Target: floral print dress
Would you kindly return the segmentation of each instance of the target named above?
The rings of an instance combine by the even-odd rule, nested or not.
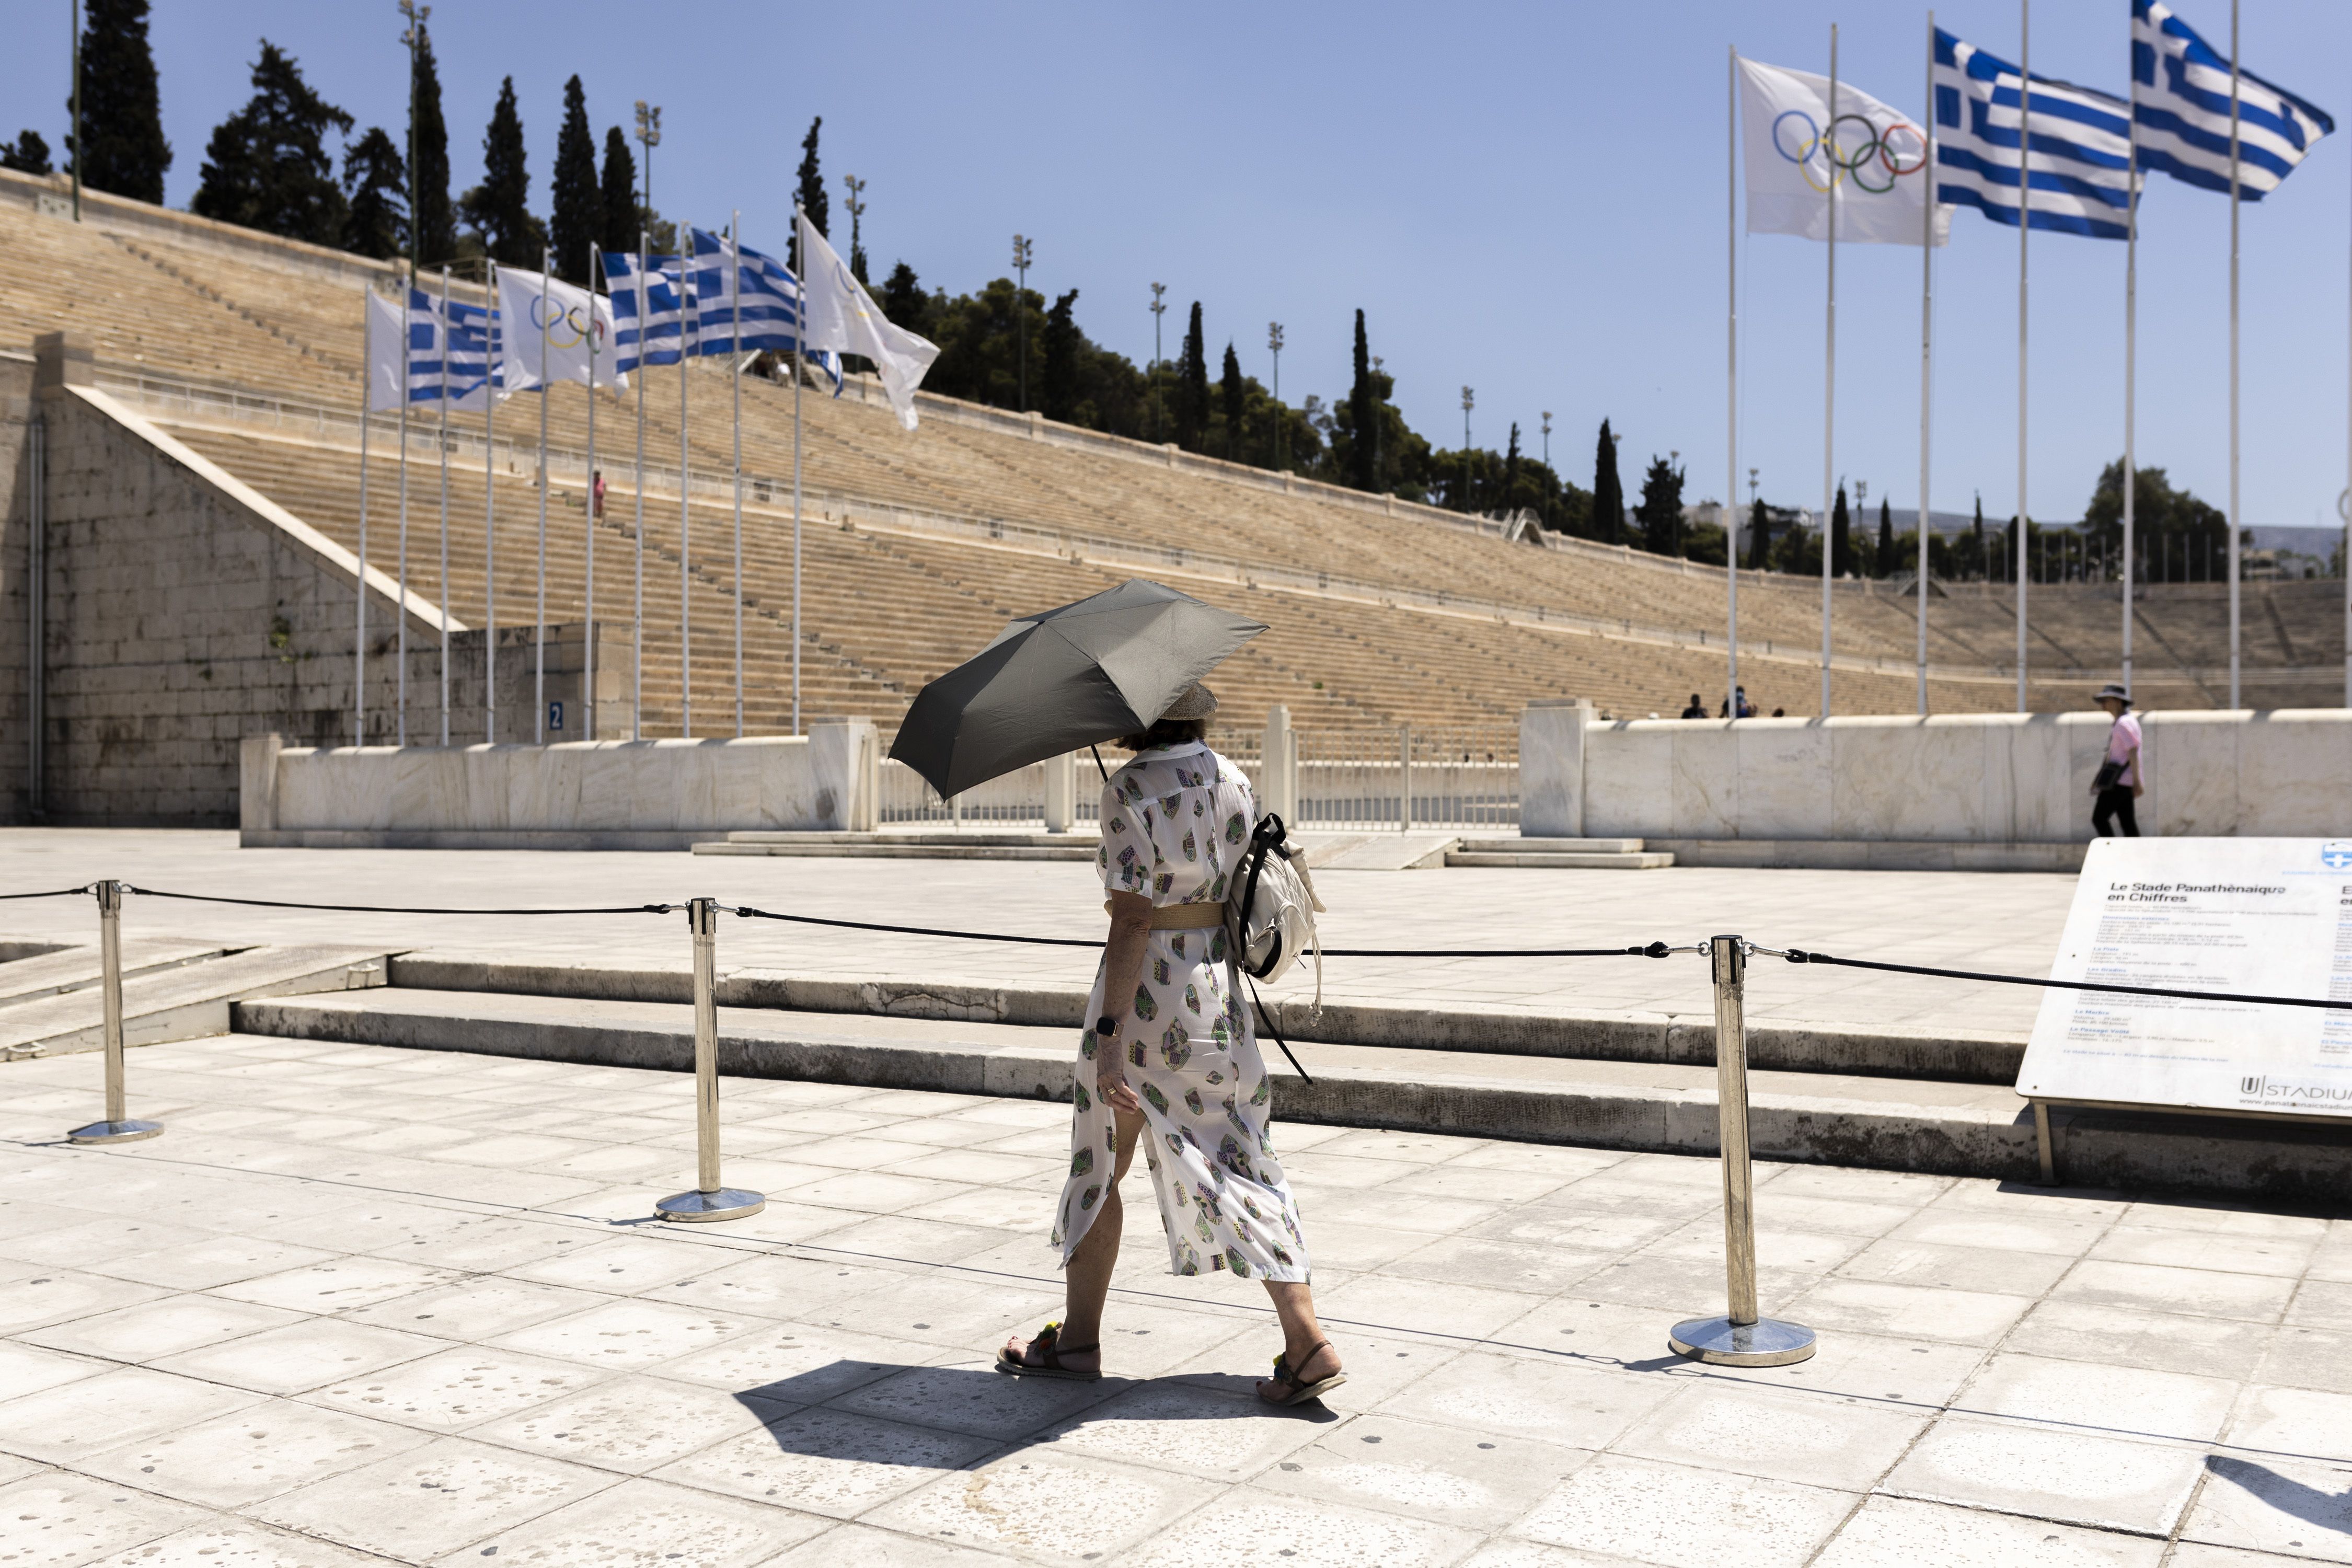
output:
[[[1223,929],[1153,930],[1141,977],[1122,1026],[1126,1077],[1144,1106],[1143,1148],[1176,1275],[1223,1270],[1243,1278],[1296,1282],[1310,1277],[1297,1206],[1267,1132],[1272,1092],[1245,1000],[1234,994]],[[1158,906],[1223,901],[1244,857],[1255,817],[1254,795],[1244,774],[1202,742],[1144,751],[1108,780],[1102,795],[1100,868],[1107,891],[1145,894]],[[1116,1166],[1114,1112],[1097,1098],[1094,1021],[1104,1014],[1104,969],[1098,964],[1075,1079],[1071,1163],[1052,1237],[1066,1264],[1090,1227]]]

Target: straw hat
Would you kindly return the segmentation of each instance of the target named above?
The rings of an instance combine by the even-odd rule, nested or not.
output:
[[[1219,704],[1213,693],[1204,685],[1196,681],[1188,687],[1159,717],[1163,720],[1206,720],[1217,711]]]

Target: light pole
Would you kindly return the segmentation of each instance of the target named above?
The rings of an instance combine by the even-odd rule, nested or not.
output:
[[[1541,426],[1543,458],[1547,478],[1547,492],[1544,521],[1548,528],[1550,522],[1550,490],[1555,485],[1556,476],[1551,475],[1549,456],[1549,437],[1551,431],[1552,411],[1541,411]]]
[[[84,153],[80,110],[81,89],[81,30],[79,18],[79,0],[71,0],[70,12],[72,62],[71,103],[72,134],[72,195],[74,221],[80,222],[81,163]]]
[[[1284,411],[1279,392],[1279,357],[1284,339],[1284,331],[1280,322],[1268,322],[1268,343],[1273,362],[1273,398],[1275,405],[1274,452],[1274,466],[1279,472],[1283,467],[1282,458]]]
[[[1026,413],[1025,273],[1032,262],[1034,241],[1017,233],[1013,238],[1013,263],[1018,277],[1014,306],[1019,349],[1019,410]]]
[[[1153,408],[1153,429],[1155,441],[1161,439],[1160,400],[1158,369],[1161,362],[1161,326],[1166,306],[1163,300],[1167,286],[1155,280],[1150,286],[1152,297],[1149,309],[1154,317],[1154,350],[1151,382]]]
[[[1475,395],[1472,387],[1465,384],[1461,389],[1461,405],[1465,419],[1465,436],[1461,459],[1461,510],[1466,514],[1470,510],[1470,491],[1471,415],[1475,403]]]
[[[649,222],[653,208],[651,198],[651,156],[653,148],[659,144],[661,139],[660,121],[662,110],[659,106],[649,106],[646,100],[635,100],[636,138],[644,148],[644,203]]]
[[[416,221],[417,207],[415,127],[416,51],[431,10],[430,5],[417,5],[415,0],[398,0],[398,9],[409,23],[399,40],[407,47],[410,58],[409,126],[407,142],[408,202],[410,237],[410,285],[414,287],[419,262],[419,227]]]
[[[843,179],[848,192],[845,206],[852,218],[852,256],[862,262],[862,241],[861,220],[867,205],[862,200],[862,193],[868,182],[852,174],[845,174]]]
[[[1373,477],[1376,487],[1380,486],[1381,454],[1381,430],[1384,422],[1376,407],[1372,436],[1373,443]],[[1381,356],[1374,355],[1370,362],[1376,377],[1383,374],[1384,360]]]

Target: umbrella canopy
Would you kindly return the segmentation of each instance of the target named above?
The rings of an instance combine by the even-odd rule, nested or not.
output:
[[[942,796],[952,795],[1027,763],[1146,730],[1191,686],[1266,626],[1154,582],[1136,578],[1084,600],[1013,620],[977,656],[925,686],[912,703],[889,754],[915,768]]]

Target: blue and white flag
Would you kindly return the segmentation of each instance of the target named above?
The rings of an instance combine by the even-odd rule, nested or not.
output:
[[[635,253],[607,253],[602,256],[615,329],[614,339],[616,370],[623,374],[635,371],[642,364],[666,365],[679,363],[681,334],[688,330],[689,295],[682,294],[678,257],[652,254],[642,258]],[[691,291],[692,273],[685,279],[685,289]]]
[[[785,266],[771,257],[745,247],[739,248],[740,265],[730,268],[727,260],[731,243],[726,237],[693,228],[695,261],[691,285],[701,316],[698,354],[729,353],[738,345],[734,279],[740,278],[740,349],[793,353],[799,346],[799,282]],[[812,352],[809,359],[827,374],[837,397],[844,384],[839,355]]]
[[[439,405],[445,395],[452,410],[479,411],[487,407],[492,392],[491,353],[497,319],[495,311],[455,299],[447,301],[421,289],[410,289],[408,303],[406,385],[411,405]]]
[[[2032,227],[2105,238],[2128,237],[2130,106],[2110,95],[2035,74],[2030,91],[2030,216]],[[1975,207],[1993,221],[2014,226],[2020,221],[2020,133],[2022,78],[2018,68],[1938,28],[1935,35],[1935,108],[1938,200]]]
[[[534,391],[545,384],[572,381],[626,389],[625,373],[614,350],[614,300],[563,281],[524,269],[501,268],[498,274],[500,315],[499,351],[503,389],[513,392]]]
[[[2137,123],[2140,166],[2206,189],[2227,192],[2231,184],[2231,64],[2158,0],[2133,0],[2133,112]],[[2238,184],[2242,199],[2253,202],[2279,185],[2319,139],[2334,131],[2333,118],[2307,101],[2240,68],[2238,75]]]

